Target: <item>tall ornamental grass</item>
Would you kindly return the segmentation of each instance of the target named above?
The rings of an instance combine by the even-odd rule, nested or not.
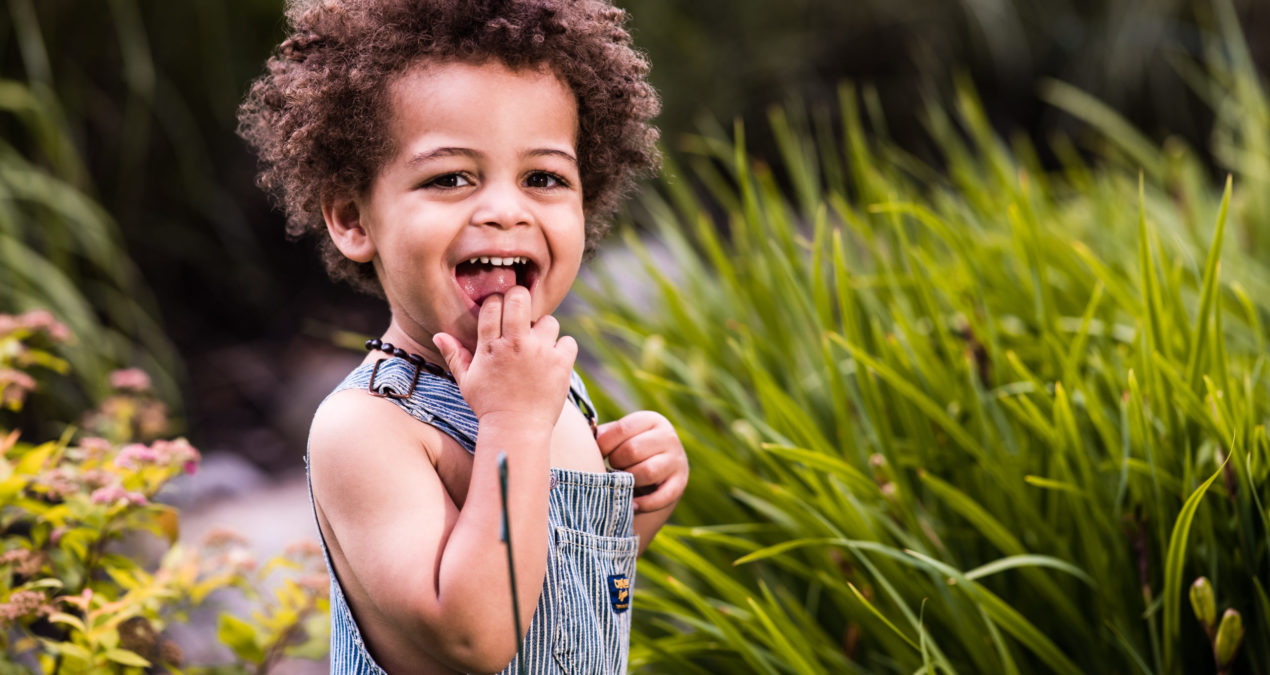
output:
[[[1237,40],[1230,39],[1202,83],[1221,106],[1214,147],[1234,177],[1216,179],[1191,150],[1172,140],[1158,148],[1088,97],[1054,82],[1043,90],[1048,100],[1086,119],[1102,141],[1092,146],[1056,138],[1049,148],[1062,167],[1046,171],[1029,143],[995,136],[969,87],[962,86],[950,113],[932,105],[926,121],[943,160],[933,169],[890,144],[869,92],[842,89],[840,127],[824,111],[772,110],[771,128],[784,155],[780,174],[747,156],[742,128],[695,137],[647,207],[648,238],[627,232],[622,248],[641,262],[639,278],[617,271],[618,251],[598,261],[589,310],[575,325],[603,363],[596,399],[608,417],[632,405],[663,411],[676,425],[693,465],[690,489],[639,569],[632,665],[648,673],[1270,673],[1270,457],[1266,322],[1270,315],[1270,190],[1267,102]]]

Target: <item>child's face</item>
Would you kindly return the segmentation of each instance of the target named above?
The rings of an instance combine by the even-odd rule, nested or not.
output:
[[[394,322],[426,351],[431,351],[431,335],[444,331],[456,337],[470,349],[475,346],[478,309],[484,298],[519,285],[529,288],[534,321],[552,312],[565,297],[580,268],[585,242],[585,223],[576,148],[578,109],[572,92],[549,71],[511,70],[501,64],[431,63],[410,69],[390,87],[391,127],[396,153],[383,167],[366,195],[357,200],[360,221],[372,248],[378,277],[393,310]]]

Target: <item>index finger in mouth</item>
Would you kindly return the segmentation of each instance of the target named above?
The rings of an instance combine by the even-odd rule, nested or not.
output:
[[[502,336],[507,337],[520,337],[528,334],[530,330],[530,296],[528,290],[521,286],[513,286],[502,298],[503,302],[502,313]]]
[[[499,338],[502,334],[502,321],[504,298],[500,293],[488,296],[481,304],[478,318],[477,335],[478,343],[491,341]]]

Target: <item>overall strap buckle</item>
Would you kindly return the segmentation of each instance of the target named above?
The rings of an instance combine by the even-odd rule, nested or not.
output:
[[[401,399],[410,399],[419,381],[421,370],[425,370],[434,376],[454,381],[453,376],[438,365],[429,362],[421,356],[392,345],[375,338],[366,341],[365,346],[369,351],[381,351],[395,357],[403,359],[413,367],[413,374],[409,390],[403,395],[395,392],[390,389],[382,392],[376,390],[375,381],[380,365],[389,359],[383,358],[378,360],[373,368],[367,388],[371,395],[382,398]]]
[[[421,369],[420,364],[408,358],[406,359],[413,367],[413,374],[409,390],[404,394],[398,394],[390,388],[387,388],[383,391],[376,390],[375,381],[379,368],[388,358],[382,358],[377,360],[373,368],[367,388],[369,393],[373,396],[382,398],[397,399],[409,399],[412,395],[418,383]]]

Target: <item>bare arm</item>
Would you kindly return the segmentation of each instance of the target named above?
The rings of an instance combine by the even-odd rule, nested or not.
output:
[[[370,599],[375,616],[427,654],[458,670],[485,672],[499,671],[514,655],[520,641],[514,638],[507,564],[500,539],[501,515],[496,457],[501,450],[509,456],[508,496],[522,628],[529,627],[546,569],[550,436],[564,401],[576,347],[568,337],[557,341],[558,326],[550,316],[529,327],[527,295],[512,291],[504,308],[501,299],[491,298],[482,306],[475,355],[443,336],[440,348],[481,424],[464,508],[455,507],[428,457],[427,434],[388,403],[349,392],[348,404],[323,410],[315,422],[311,444],[314,486],[323,513],[338,539],[352,577]]]
[[[500,434],[482,429],[465,506],[461,512],[450,498],[427,455],[433,450],[417,440],[419,424],[389,403],[373,399],[360,392],[346,392],[326,405],[315,421],[310,445],[312,474],[318,507],[336,538],[347,566],[336,565],[343,584],[359,587],[372,606],[356,606],[359,622],[386,623],[416,649],[454,668],[470,672],[496,672],[514,653],[506,557],[500,553],[498,501],[490,502],[488,484],[494,483],[493,501],[498,499],[496,470],[487,459],[498,453],[480,446],[496,441]],[[545,537],[531,534],[539,526],[544,533],[547,479],[544,475],[538,490],[543,496],[541,525],[534,522],[535,506],[522,499],[512,513],[521,608],[534,608],[545,568]],[[529,493],[515,485],[532,471],[512,463],[509,498]]]

